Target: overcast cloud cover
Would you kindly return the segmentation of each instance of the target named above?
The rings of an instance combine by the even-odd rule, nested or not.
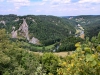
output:
[[[0,15],[10,14],[25,15],[30,15],[28,14],[35,15],[47,15],[62,16],[69,16],[84,15],[100,15],[100,0],[0,0]]]

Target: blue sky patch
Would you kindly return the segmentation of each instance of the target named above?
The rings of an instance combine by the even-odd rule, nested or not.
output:
[[[0,15],[12,14],[21,15],[26,15],[30,14],[35,15],[47,15],[62,16],[69,16],[84,15],[100,15],[100,0],[90,0],[92,1],[86,0],[70,0],[72,1],[68,0],[43,0],[45,1],[41,0],[3,0],[5,1],[1,0],[0,1]],[[9,2],[6,1],[11,1]]]
[[[78,2],[80,0],[71,0],[71,2]]]

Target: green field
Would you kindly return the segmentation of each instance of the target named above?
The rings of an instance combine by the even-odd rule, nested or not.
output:
[[[37,49],[37,51],[46,50],[50,50],[55,47],[53,46],[56,44],[54,44],[47,46],[43,46],[33,45],[25,42],[21,44],[29,50],[30,48],[32,51],[36,51]]]
[[[49,50],[53,48],[54,46],[54,44],[48,46],[44,46],[45,48],[45,50]],[[42,50],[43,49],[42,45],[41,47],[39,46],[35,46],[33,47],[39,50]]]

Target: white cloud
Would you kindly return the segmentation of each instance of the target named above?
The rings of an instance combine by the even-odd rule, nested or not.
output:
[[[56,3],[54,2],[61,3],[70,3],[70,0],[52,0],[52,3]]]
[[[31,1],[27,0],[7,0],[7,2],[11,2],[18,3],[29,3]]]
[[[100,3],[100,0],[80,0],[79,3]]]
[[[0,0],[0,2],[3,2],[5,0]]]
[[[95,10],[95,7],[90,8],[93,10]]]
[[[38,4],[40,5],[45,5],[45,2],[41,2],[41,3]]]
[[[49,1],[47,0],[41,0],[45,2],[45,1]]]
[[[4,10],[6,9],[1,9],[0,12],[15,12],[17,10],[13,9],[8,9]]]
[[[35,14],[39,15],[37,14],[52,15],[62,15],[60,16],[65,15],[75,15],[84,14],[82,15],[87,14],[100,14],[100,9],[99,11],[100,5],[100,0],[79,0],[76,2],[72,2],[72,0],[40,0],[42,1],[36,0],[38,1],[34,0],[36,1],[33,0],[0,0],[0,9],[1,13],[0,11],[1,14],[5,12],[6,13],[14,13],[19,14],[17,13],[22,14]],[[29,6],[25,8],[21,8],[23,9],[20,8],[24,6]],[[27,12],[22,11],[24,10]],[[2,2],[4,1],[4,3]],[[20,9],[22,10],[19,10]]]
[[[41,12],[41,10],[36,10],[36,12]]]
[[[13,3],[15,7],[15,9],[18,9],[22,6],[29,6],[30,5],[30,1],[28,0],[7,0],[7,2]]]
[[[45,2],[50,2],[52,4],[59,4],[66,3],[70,3],[72,1],[70,0],[42,0]]]

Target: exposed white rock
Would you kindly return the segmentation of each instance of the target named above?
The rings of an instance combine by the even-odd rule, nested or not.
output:
[[[25,37],[30,43],[39,45],[40,43],[38,39],[34,37],[31,38],[33,39],[29,39],[29,37],[28,26],[25,19],[23,19],[23,23],[21,24],[19,25],[21,25],[18,30],[15,31],[15,27],[13,25],[12,29],[12,33],[11,31],[12,38],[17,38],[18,35],[21,36]]]
[[[33,19],[31,17],[27,17],[27,19],[30,19],[28,20]]]
[[[0,23],[4,24],[5,25],[6,24],[5,21],[0,21]]]
[[[73,19],[73,17],[69,17],[69,20]]]
[[[76,28],[76,31],[75,36],[77,37],[81,37],[83,40],[85,35],[84,33],[84,29],[79,23]]]
[[[78,27],[80,27],[80,24],[78,24]]]
[[[69,35],[70,34],[73,32],[69,31]]]
[[[19,21],[19,19],[18,17],[15,21],[14,19],[15,22]]]
[[[84,21],[83,17],[81,18],[76,19],[75,18],[76,22]]]
[[[36,20],[32,19],[33,22],[36,22],[34,21]]]
[[[15,26],[14,27],[13,25],[12,30],[15,30]]]
[[[15,32],[14,30],[11,32],[12,38],[17,38],[17,29]]]
[[[28,41],[29,39],[28,30],[28,26],[25,19],[23,19],[23,23],[22,24],[19,28],[18,30],[20,31],[20,34],[26,38],[27,38]]]
[[[40,44],[38,39],[34,37],[28,42],[35,44]]]

